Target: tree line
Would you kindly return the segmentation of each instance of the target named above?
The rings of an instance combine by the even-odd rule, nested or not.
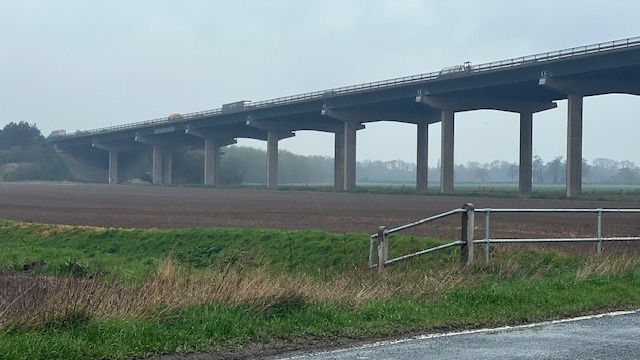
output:
[[[224,147],[221,159],[221,184],[229,185],[246,184],[264,184],[266,180],[266,151],[254,148],[237,146]],[[333,184],[334,161],[332,157],[320,156],[305,156],[294,154],[285,150],[279,150],[279,184]],[[583,182],[597,184],[640,184],[640,168],[631,160],[618,161],[604,158],[597,158],[590,162],[583,158]],[[414,183],[416,178],[416,164],[400,160],[382,161],[378,160],[358,161],[356,167],[357,181],[364,184],[391,183]],[[454,171],[456,183],[518,183],[519,167],[516,163],[498,160],[489,163],[470,162],[455,165]],[[193,183],[202,181],[204,155],[202,150],[187,150],[174,156],[174,177],[178,182]],[[561,155],[546,162],[539,156],[534,156],[532,163],[532,181],[536,184],[560,184],[566,181],[566,162]],[[440,168],[439,164],[429,169],[429,182],[439,182]]]
[[[43,180],[73,180],[68,169],[51,144],[47,141],[36,126],[22,121],[17,123],[11,122],[0,131],[0,181]],[[266,151],[242,146],[227,146],[222,149],[219,180],[221,185],[262,184],[266,183]],[[334,161],[332,157],[299,155],[280,149],[279,156],[279,184],[318,185],[333,183]],[[583,158],[583,182],[598,184],[640,184],[640,168],[632,161],[626,160],[620,161],[604,158],[596,158],[590,162]],[[363,184],[414,183],[416,178],[416,164],[400,160],[382,161],[378,160],[357,161],[356,169],[357,181]],[[520,169],[516,163],[496,160],[489,163],[471,162],[455,165],[454,172],[456,183],[517,183]],[[186,147],[175,152],[173,158],[173,181],[179,184],[193,184],[202,183],[204,170],[204,150]],[[565,182],[566,172],[566,162],[561,155],[545,162],[540,156],[534,156],[532,163],[532,181],[536,184],[560,184]],[[138,168],[144,163],[150,164],[150,153],[137,156],[127,163],[125,156],[122,162],[125,167]],[[440,168],[438,164],[429,169],[429,182],[439,181]],[[150,171],[133,171],[146,181],[150,181]]]
[[[52,145],[48,143],[36,125],[21,121],[17,123],[11,122],[0,131],[0,181],[43,180],[67,180],[70,176],[68,170],[54,149]]]

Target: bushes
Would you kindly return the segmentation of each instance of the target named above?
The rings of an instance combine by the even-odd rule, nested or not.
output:
[[[69,178],[69,172],[59,156],[51,145],[47,143],[36,126],[23,122],[17,124],[12,122],[6,125],[0,132],[0,181],[45,180],[65,180]]]

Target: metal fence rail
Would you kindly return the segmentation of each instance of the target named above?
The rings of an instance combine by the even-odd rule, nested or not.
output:
[[[388,230],[384,227],[382,227],[384,236],[387,236],[394,233],[415,227],[440,219],[453,215],[458,214],[465,210],[459,209],[456,209],[443,213],[427,218],[405,225]],[[378,238],[382,236],[380,230],[378,233],[371,236],[370,238],[370,242],[369,259],[368,263],[369,267],[373,267],[373,261],[375,249],[375,243]],[[406,255],[395,259],[389,260],[386,262],[396,262],[408,258],[420,255],[431,251],[427,251],[425,252],[420,252],[413,254]]]
[[[248,111],[262,108],[292,104],[299,102],[356,93],[389,88],[434,80],[440,76],[440,71],[426,73],[383,80],[294,95],[247,103],[242,107],[236,110],[223,112],[230,113]],[[542,53],[471,66],[469,72],[461,72],[460,76],[481,72],[491,71],[558,60],[634,47],[640,47],[640,37],[633,37],[624,39]],[[181,119],[173,119],[166,117],[132,123],[101,128],[62,135],[52,136],[52,138],[60,138],[79,137],[111,132],[141,128],[167,123],[186,121],[218,115],[222,114],[222,108],[184,114]]]
[[[499,209],[483,208],[485,209],[475,209],[475,212],[484,213],[485,219],[485,236],[484,240],[475,240],[474,243],[484,243],[484,252],[485,262],[489,263],[489,248],[491,243],[499,244],[500,243],[531,243],[554,242],[597,242],[597,255],[602,254],[602,243],[605,241],[639,241],[640,237],[602,237],[602,218],[603,214],[612,213],[624,213],[635,214],[640,213],[640,209],[604,209],[602,208],[590,209]],[[595,237],[589,238],[558,238],[536,239],[493,239],[490,237],[491,213],[595,213],[597,216],[597,233]]]
[[[461,260],[466,264],[470,264],[474,261],[473,244],[484,244],[484,253],[485,263],[489,262],[490,244],[539,243],[570,243],[589,242],[597,244],[597,254],[601,255],[603,242],[612,241],[640,241],[640,236],[626,236],[602,237],[602,224],[603,214],[640,214],[640,209],[607,209],[603,208],[587,209],[543,209],[483,208],[475,209],[472,204],[465,204],[462,208],[453,210],[388,230],[385,226],[380,226],[377,233],[370,236],[369,267],[377,267],[380,273],[384,271],[385,266],[414,257],[456,246],[461,246]],[[553,238],[491,238],[491,215],[497,213],[548,213],[552,214],[567,213],[592,213],[596,215],[597,229],[595,237]],[[457,214],[462,214],[461,224],[462,226],[461,239],[453,242],[390,259],[388,259],[388,252],[389,242],[388,235],[418,226],[426,224],[430,222]],[[474,239],[475,218],[474,213],[484,213],[484,239]],[[378,262],[374,264],[375,242],[378,242]]]

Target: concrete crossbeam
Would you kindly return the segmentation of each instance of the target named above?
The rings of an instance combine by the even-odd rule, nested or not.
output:
[[[558,106],[553,102],[536,101],[513,99],[478,97],[461,97],[435,96],[417,95],[416,102],[422,103],[438,110],[446,110],[456,112],[460,112],[485,109],[486,110],[494,110],[510,112],[529,112],[534,113],[555,108]]]
[[[419,110],[408,110],[404,111],[380,109],[333,109],[325,108],[321,110],[321,115],[327,116],[342,121],[364,121],[368,122],[381,121],[392,121],[406,123],[416,124],[424,122],[427,119],[433,119],[432,122],[436,121],[438,113],[425,107]]]
[[[544,77],[539,79],[538,84],[564,94],[580,94],[586,96],[617,93],[622,94],[640,95],[640,84],[636,81],[604,80],[580,79],[558,79],[551,77]]]

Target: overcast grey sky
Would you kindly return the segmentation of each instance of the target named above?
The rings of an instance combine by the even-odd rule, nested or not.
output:
[[[35,122],[46,136],[54,129],[83,130],[220,107],[224,103],[245,99],[254,101],[437,70],[466,61],[482,63],[640,35],[639,21],[640,3],[636,0],[527,0],[421,0],[230,0],[226,1],[188,0],[0,0],[0,127],[11,121]],[[610,95],[584,99],[584,158],[605,157],[640,162],[640,152],[635,149],[640,131],[640,96]],[[515,162],[518,157],[518,115],[493,111],[456,113],[456,163],[499,159]],[[384,122],[368,124],[366,129],[358,132],[357,159],[415,161],[415,126]],[[534,115],[534,153],[547,161],[566,152],[566,104],[563,100],[556,109]],[[279,148],[306,155],[333,155],[333,135],[313,132],[298,132],[296,137],[282,141]],[[439,157],[439,124],[430,126],[430,164],[435,166]],[[264,148],[263,142],[243,140],[239,143]],[[376,146],[384,136],[388,145],[383,149]]]

